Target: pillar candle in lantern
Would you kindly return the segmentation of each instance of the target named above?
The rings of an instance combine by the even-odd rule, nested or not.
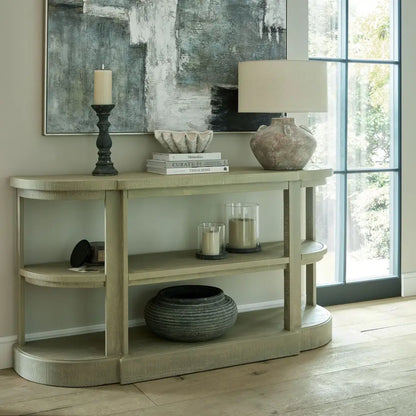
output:
[[[229,245],[231,248],[242,249],[255,248],[257,243],[256,234],[256,227],[255,220],[251,218],[231,218],[229,221]]]
[[[221,247],[220,246],[221,242],[220,241],[220,234],[219,230],[215,230],[215,228],[211,228],[203,232],[202,237],[202,248],[201,250],[203,255],[219,255]]]
[[[100,70],[94,70],[94,105],[105,105],[112,104],[112,70],[107,70],[102,69]]]

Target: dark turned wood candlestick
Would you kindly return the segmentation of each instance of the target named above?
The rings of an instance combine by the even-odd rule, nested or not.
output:
[[[99,134],[97,138],[96,145],[98,149],[98,160],[92,175],[102,176],[107,175],[117,175],[119,172],[115,169],[111,160],[111,153],[112,141],[108,131],[109,127],[111,124],[108,120],[111,110],[116,106],[113,104],[106,105],[91,105],[99,119],[97,125],[99,129]]]

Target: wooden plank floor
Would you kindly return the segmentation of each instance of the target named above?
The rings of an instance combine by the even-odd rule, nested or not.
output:
[[[330,307],[333,317],[333,341],[325,347],[303,353],[297,356],[176,377],[122,386],[114,385],[89,388],[60,388],[45,386],[29,382],[16,375],[12,369],[0,370],[0,415],[97,416],[101,415],[134,416],[232,416],[284,415],[291,416],[311,416],[416,415],[416,297],[410,298],[397,298]]]

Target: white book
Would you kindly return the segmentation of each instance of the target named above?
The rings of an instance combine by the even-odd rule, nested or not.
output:
[[[187,174],[192,174],[215,173],[222,173],[229,172],[229,166],[215,166],[213,167],[207,167],[185,168],[165,168],[147,167],[147,172],[166,175]]]
[[[153,159],[157,160],[170,161],[177,161],[196,160],[217,159],[221,159],[221,152],[212,152],[210,153],[153,153]]]
[[[172,161],[167,161],[151,159],[147,159],[147,167],[176,168],[188,168],[201,167],[224,166],[228,166],[230,162],[226,159],[212,159],[194,160]]]

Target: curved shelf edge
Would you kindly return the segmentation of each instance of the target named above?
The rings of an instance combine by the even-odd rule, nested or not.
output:
[[[14,368],[17,373],[27,380],[48,385],[63,387],[84,387],[118,383],[120,380],[120,357],[114,357],[79,360],[57,360],[46,358],[46,351],[43,357],[29,353],[25,350],[25,346],[14,345]]]
[[[67,270],[71,266],[66,262],[59,262],[55,263],[48,263],[24,266],[24,267],[20,269],[20,276],[24,277],[27,283],[39,286],[61,288],[91,288],[104,287],[106,282],[105,276],[104,272],[78,272]]]
[[[303,265],[310,264],[314,263],[321,260],[327,252],[327,246],[321,242],[309,240],[304,240],[301,245],[301,260]]]
[[[301,340],[300,351],[304,351],[318,348],[327,344],[332,340],[332,315],[328,310],[318,305],[314,306],[307,306],[304,311],[301,332]]]
[[[10,186],[20,190],[55,192],[70,192],[77,193],[87,191],[95,191],[118,190],[118,177],[83,175],[75,175],[53,175],[31,176],[15,176],[10,178]]]
[[[19,189],[18,192],[18,196],[28,199],[47,200],[105,200],[105,191],[51,191],[31,190]]]

